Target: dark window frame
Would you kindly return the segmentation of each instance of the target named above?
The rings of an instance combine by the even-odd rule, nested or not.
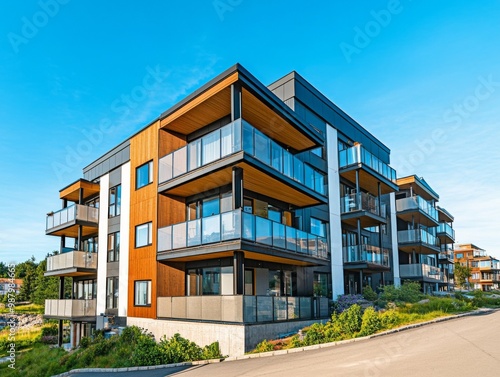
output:
[[[153,160],[151,160],[135,168],[135,189],[137,190],[143,187],[145,187],[153,183],[154,179],[153,175]],[[142,169],[146,169],[147,167],[147,173],[148,181],[145,183],[140,182],[139,179],[139,171]]]
[[[152,296],[151,292],[152,288],[152,281],[150,280],[135,280],[134,283],[134,306],[139,307],[149,307],[151,306]],[[143,304],[139,304],[137,303],[138,299],[137,294],[138,283],[146,283],[146,300],[149,300],[149,303]]]

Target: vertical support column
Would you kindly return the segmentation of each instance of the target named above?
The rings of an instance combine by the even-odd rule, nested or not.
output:
[[[242,97],[241,84],[237,82],[231,85],[231,121],[241,118],[242,114]]]
[[[243,169],[238,167],[233,167],[232,174],[232,191],[233,209],[238,209],[243,207]]]
[[[63,321],[64,320],[60,319],[58,321],[58,347],[61,347],[63,343]]]
[[[355,172],[355,179],[356,193],[358,197],[360,192],[359,179],[359,169],[356,169]]]
[[[79,195],[78,204],[83,204],[84,195],[84,191],[83,188],[80,188],[79,191]]]
[[[233,290],[235,295],[244,295],[244,253],[240,251],[235,251],[233,258]]]
[[[359,272],[360,285],[359,289],[361,294],[363,293],[363,271],[361,268]]]
[[[82,243],[82,225],[79,225],[78,228],[77,238],[76,245],[76,249],[77,251],[81,251],[83,250]]]
[[[60,318],[58,321],[58,346],[61,347],[63,343],[63,322]],[[59,298],[60,300],[64,299],[64,276],[59,277]]]

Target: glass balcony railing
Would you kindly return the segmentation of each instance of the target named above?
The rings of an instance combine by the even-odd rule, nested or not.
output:
[[[410,277],[424,277],[442,281],[444,276],[443,272],[437,267],[421,263],[423,264],[400,264],[400,274],[401,278]]]
[[[70,318],[75,317],[96,317],[96,299],[82,300],[84,299],[78,300],[63,299],[57,300],[52,299],[50,300],[45,300],[45,316],[62,317]]]
[[[47,262],[46,271],[49,272],[71,268],[97,269],[97,253],[90,253],[83,251],[73,251],[71,252],[65,252],[57,255],[51,256],[47,258]]]
[[[409,243],[417,243],[419,242],[424,243],[433,247],[438,247],[439,249],[440,244],[439,239],[433,235],[422,229],[414,229],[410,230],[406,230],[398,231],[398,242],[402,244]]]
[[[366,150],[365,148],[358,144],[350,148],[339,151],[339,167],[343,168],[360,163],[367,166],[391,182],[396,183],[396,171],[371,153]]]
[[[397,212],[402,212],[408,210],[416,210],[420,209],[430,217],[437,223],[438,221],[438,212],[436,208],[430,203],[421,197],[417,195],[411,197],[403,198],[396,200],[396,208]]]
[[[221,296],[213,295],[209,296],[191,296],[157,297],[157,318],[169,318],[240,323],[264,323],[293,320],[304,320],[316,318],[326,318],[330,317],[329,304],[329,299],[325,297],[270,296],[232,295],[225,295]],[[226,310],[230,308],[235,310]]]
[[[455,238],[455,231],[449,224],[445,223],[440,223],[437,229],[437,234],[443,234],[454,240]]]
[[[389,250],[380,248],[380,247],[369,245],[357,245],[351,246],[343,247],[343,255],[344,263],[349,263],[362,262],[375,264],[387,267],[389,267]]]
[[[441,251],[438,256],[440,260],[449,260],[453,261],[454,258],[453,253],[454,252],[445,252]]]
[[[360,193],[353,193],[341,198],[341,213],[348,213],[358,211],[367,211],[382,217],[386,218],[386,208],[384,204],[381,204],[379,209],[379,198],[374,196],[367,193],[362,192]]]
[[[239,119],[206,135],[163,157],[159,161],[159,183],[163,183],[237,152],[243,151],[271,168],[320,194],[325,195],[326,191],[326,180],[324,175],[299,159],[261,132],[242,119]]]
[[[53,213],[47,215],[46,220],[46,231],[57,227],[64,224],[77,220],[98,224],[99,216],[99,210],[98,208],[77,204],[75,204],[70,206]]]
[[[160,228],[158,232],[158,253],[182,248],[191,247],[232,240],[241,239],[285,250],[291,252],[308,255],[324,259],[328,259],[328,246],[326,238],[317,236],[268,219],[238,210],[236,210]]]

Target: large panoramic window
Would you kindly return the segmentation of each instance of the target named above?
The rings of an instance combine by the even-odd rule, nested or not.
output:
[[[151,305],[151,281],[147,280],[143,281],[135,281],[134,290],[134,306],[147,306]]]
[[[118,185],[109,189],[109,215],[110,219],[112,217],[119,216],[121,212],[121,185]]]
[[[138,189],[147,185],[153,182],[153,161],[150,161],[136,168],[136,189]]]
[[[152,223],[150,222],[148,223],[142,224],[135,227],[135,247],[137,248],[150,245],[152,244]]]

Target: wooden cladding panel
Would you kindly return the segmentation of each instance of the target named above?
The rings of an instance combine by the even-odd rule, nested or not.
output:
[[[160,158],[186,145],[186,140],[185,136],[171,133],[167,131],[159,129],[159,138],[158,155]]]
[[[289,123],[283,118],[247,90],[243,88],[242,95],[243,118],[249,122],[254,126],[273,139],[277,140],[284,144],[289,146],[298,151],[313,147],[315,143]]]
[[[425,188],[421,184],[420,182],[415,179],[415,176],[410,176],[397,179],[397,184],[400,190],[408,190],[412,189],[413,193],[418,195],[427,200],[436,200],[438,199]]]
[[[230,112],[230,85],[238,80],[239,74],[235,72],[203,92],[175,111],[171,114],[161,120],[161,127],[170,129],[180,133],[187,134],[191,132],[195,129],[205,125],[226,115]],[[183,127],[194,127],[186,129],[183,129]],[[216,95],[221,92],[223,93],[218,96]]]
[[[381,193],[384,194],[394,192],[394,189],[390,186],[381,181],[376,177],[363,169],[359,169],[359,183],[361,188],[367,191],[374,196],[378,196],[378,182],[382,183],[381,184]],[[354,185],[356,181],[355,170],[352,170],[340,172],[341,176],[349,181]]]
[[[158,284],[157,291],[158,297],[183,296],[185,295],[185,268],[183,263],[172,263],[168,265],[162,263],[158,263]]]
[[[167,197],[163,195],[159,195],[158,200],[158,228],[186,221],[186,207],[184,198],[173,198]]]
[[[131,182],[130,229],[129,278],[129,289],[128,316],[135,317],[156,318],[157,277],[156,246],[157,222],[157,210],[158,140],[159,122],[156,122],[133,137],[130,142]],[[134,307],[134,288],[136,280],[151,280],[151,307]],[[151,245],[135,249],[135,226],[152,221],[152,229],[153,239]],[[136,178],[136,168],[153,159],[153,183],[136,190],[135,186]]]
[[[299,191],[288,185],[277,180],[263,172],[247,164],[243,163],[238,165],[244,169],[243,176],[244,188],[295,205],[301,207],[311,205],[320,204],[317,200]]]
[[[79,190],[83,188],[83,200],[95,194],[99,193],[100,189],[99,184],[90,182],[83,180],[78,180],[78,181],[66,188],[60,191],[60,198],[70,200],[68,201],[78,202],[79,198]]]

